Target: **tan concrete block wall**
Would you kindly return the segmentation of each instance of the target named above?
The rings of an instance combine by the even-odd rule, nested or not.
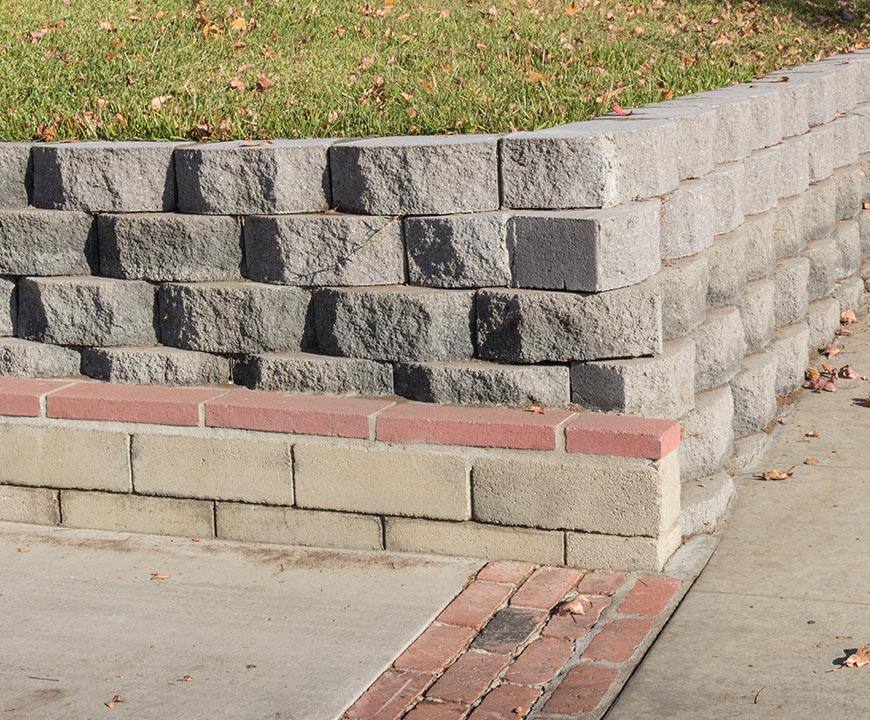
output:
[[[58,491],[42,488],[19,487],[13,486],[0,486],[0,520],[5,521],[49,525],[57,525],[60,521]]]
[[[681,529],[676,525],[660,537],[627,537],[566,532],[566,563],[570,566],[601,569],[660,570],[668,559],[679,546],[681,542]]]

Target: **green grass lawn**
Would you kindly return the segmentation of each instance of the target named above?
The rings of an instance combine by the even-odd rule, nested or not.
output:
[[[598,115],[617,102],[626,107],[747,80],[775,68],[870,44],[870,0],[727,2],[720,0],[429,0],[208,0],[0,0],[0,139],[211,139],[491,132],[532,129]]]

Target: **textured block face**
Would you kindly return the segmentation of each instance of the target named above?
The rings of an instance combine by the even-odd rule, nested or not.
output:
[[[778,87],[756,83],[728,87],[711,92],[708,96],[720,98],[743,109],[748,100],[750,145],[753,150],[770,147],[778,144],[783,138],[783,117],[781,95]]]
[[[760,353],[746,357],[740,372],[732,380],[730,384],[734,403],[733,427],[736,437],[742,437],[763,430],[773,419],[777,411],[775,387],[776,383],[777,357],[772,353]]]
[[[663,331],[666,338],[682,337],[690,333],[703,323],[706,316],[706,306],[710,275],[710,262],[707,253],[702,254],[666,263],[659,275],[662,298]]]
[[[401,235],[401,220],[396,218],[329,214],[287,216],[255,216],[246,218],[244,232],[247,276],[256,281],[302,286],[398,284],[404,282],[404,252]]]
[[[223,216],[195,216],[170,213],[144,213],[138,214],[100,215],[97,222],[98,226],[101,274],[116,278],[158,281],[207,281],[239,278],[242,259],[240,222],[235,218]]]
[[[154,310],[155,289],[151,284],[139,281],[122,281],[92,277],[55,277],[51,278],[24,278],[18,284],[19,334],[22,338],[60,345],[86,346],[153,345],[156,341]]]
[[[101,142],[35,145],[32,150],[33,164],[34,206],[50,209],[81,210],[92,212],[147,212],[172,211],[175,206],[175,178],[172,155],[177,143]]]
[[[829,124],[831,136],[833,143],[833,166],[835,170],[858,162],[859,148],[866,140],[861,136],[864,130],[863,119],[853,113],[849,113],[837,118]]]
[[[734,437],[733,424],[733,401],[730,387],[726,386],[700,393],[696,397],[695,408],[682,418],[683,430],[683,440],[679,449],[679,456],[681,476],[683,481],[704,477],[717,472],[731,451]]]
[[[837,279],[843,279],[859,271],[862,256],[860,230],[857,221],[847,220],[838,223],[836,229],[834,238],[838,252],[838,259],[835,270]]]
[[[672,259],[693,255],[711,246],[716,228],[716,219],[710,209],[717,203],[712,192],[713,185],[705,178],[684,182],[675,190],[662,198],[661,213],[661,254],[663,258]]]
[[[481,290],[477,296],[478,356],[488,359],[522,363],[560,362],[637,356],[659,352],[661,348],[661,305],[658,284],[655,278],[627,288],[589,295],[522,290],[513,291]]]
[[[218,356],[160,346],[148,347],[83,348],[80,368],[86,376],[108,382],[138,384],[183,385],[209,385],[226,384],[229,380],[229,360]]]
[[[809,134],[804,134],[784,140],[780,147],[780,161],[779,182],[777,193],[779,198],[789,197],[800,194],[808,187],[810,180],[810,165],[809,156],[811,145],[811,138]]]
[[[808,123],[811,127],[819,126],[832,120],[838,111],[837,107],[842,103],[842,98],[835,75],[816,65],[809,64],[785,69],[771,75],[780,77],[789,76],[788,84],[798,84],[808,86],[808,103],[807,107]]]
[[[743,162],[733,162],[719,165],[704,179],[710,187],[710,191],[715,201],[708,211],[713,213],[714,221],[714,232],[718,234],[730,232],[737,228],[743,221],[744,215],[743,200],[745,177],[745,170]]]
[[[790,78],[784,82],[782,78],[784,73],[771,73],[763,78],[753,81],[753,85],[765,85],[772,84],[778,92],[781,106],[781,118],[783,139],[801,135],[807,132],[809,128],[809,105],[811,101],[809,84],[800,82],[792,82]]]
[[[237,361],[232,368],[235,382],[258,390],[340,394],[355,393],[366,395],[392,394],[393,388],[393,373],[391,365],[362,359],[325,356],[298,352],[286,352],[248,356]]]
[[[829,123],[811,129],[809,133],[808,163],[809,167],[809,178],[811,182],[818,182],[830,177],[833,172],[835,149],[833,145],[836,140],[834,129]]]
[[[388,361],[408,361],[468,357],[472,355],[473,292],[436,290],[412,287],[390,287],[386,288],[370,288],[328,289],[317,292],[314,299],[318,347],[328,354]]]
[[[807,316],[807,322],[810,346],[816,348],[823,347],[831,341],[840,325],[840,303],[836,298],[832,297],[810,303]]]
[[[555,407],[566,405],[570,400],[570,382],[568,366],[538,366],[504,365],[475,360],[426,363],[402,363],[395,366],[395,389],[398,394],[419,401],[452,404],[529,406],[536,405]]]
[[[803,380],[808,360],[809,331],[806,323],[802,322],[779,329],[769,347],[771,352],[777,356],[776,393],[779,396],[788,394],[799,388]]]
[[[746,217],[743,229],[746,238],[745,261],[747,281],[752,281],[769,276],[775,270],[775,237],[774,232],[776,216],[774,211],[768,211],[763,213]]]
[[[321,212],[330,208],[330,188],[327,152],[333,140],[323,139],[230,142],[181,147],[175,152],[175,170],[177,177],[179,210],[185,213],[234,215]]]
[[[752,118],[749,98],[734,95],[727,97],[721,90],[713,93],[702,93],[671,101],[676,104],[712,108],[716,114],[715,132],[713,138],[713,147],[714,157],[717,164],[728,163],[741,160],[747,156],[753,148]]]
[[[693,407],[695,384],[695,342],[688,338],[664,343],[663,353],[653,357],[576,363],[571,366],[572,400],[590,409],[653,417],[669,418],[682,416]]]
[[[96,258],[96,238],[91,217],[85,213],[42,210],[30,207],[18,209],[0,210],[0,274],[17,275],[89,275]]]
[[[660,571],[682,542],[680,527],[676,526],[660,537],[656,538],[640,536],[628,537],[566,532],[566,563],[572,567],[623,570],[627,569]]]
[[[277,350],[300,350],[309,343],[308,322],[310,295],[307,290],[254,283],[213,282],[186,285],[169,283],[159,286],[159,311],[161,340],[168,345],[185,349],[209,352],[250,353]]]
[[[839,283],[838,284],[834,294],[839,303],[841,309],[851,309],[860,307],[863,301],[864,291],[864,286],[863,279],[859,276],[855,276]]]
[[[776,208],[771,211],[774,215],[773,231],[776,259],[793,256],[801,253],[805,245],[804,232],[805,196],[801,194],[780,200]]]
[[[58,492],[51,489],[6,486],[0,486],[0,520],[12,522],[17,522],[47,525],[58,525],[60,520],[58,497]]]
[[[717,306],[738,303],[744,291],[746,280],[746,264],[745,260],[747,243],[745,228],[741,227],[733,231],[717,237],[713,245],[707,252],[709,260],[709,280],[707,298],[710,305]]]
[[[18,208],[27,206],[29,202],[30,178],[31,171],[30,150],[31,146],[27,143],[7,142],[0,144],[0,208]]]
[[[489,211],[499,208],[497,137],[493,135],[458,135],[454,136],[389,137],[337,143],[330,148],[330,161],[333,201],[340,209],[354,213],[395,215],[442,214]],[[474,178],[474,183],[469,184],[468,178]]]
[[[773,277],[775,288],[775,319],[777,327],[794,323],[803,319],[806,315],[809,300],[807,291],[810,269],[810,262],[806,257],[787,259],[779,262]]]
[[[634,109],[632,116],[643,119],[664,119],[670,121],[674,131],[677,156],[677,169],[680,180],[703,177],[713,169],[714,159],[714,140],[716,125],[716,112],[711,108],[700,106],[678,105],[671,102],[664,102]]]
[[[4,278],[0,278],[0,336],[10,336],[14,334],[17,315],[17,295],[15,281]]]
[[[511,252],[515,287],[594,292],[599,292],[632,285],[654,275],[660,268],[659,236],[660,232],[659,200],[631,203],[613,209],[519,214],[512,216],[508,224],[508,246]]]
[[[507,246],[507,222],[509,216],[505,213],[490,213],[408,217],[404,221],[404,236],[407,253],[409,281],[416,285],[449,288],[508,286],[511,280],[511,264]]]
[[[762,279],[746,285],[744,296],[739,308],[744,330],[747,352],[755,352],[765,347],[770,341],[773,335],[775,327],[775,282],[771,279]]]
[[[863,171],[860,165],[856,163],[835,171],[833,176],[836,187],[836,219],[840,221],[853,219],[862,210],[863,190]]]
[[[833,178],[811,185],[804,195],[804,232],[807,241],[831,235],[836,222],[837,188]]]
[[[717,387],[729,381],[740,368],[740,363],[746,351],[743,325],[739,311],[735,308],[723,308],[708,312],[706,321],[694,334],[696,351],[695,356],[695,386],[699,391]]]
[[[863,210],[858,217],[859,234],[861,246],[862,255],[866,255],[870,254],[870,210]]]
[[[836,276],[837,267],[840,261],[840,253],[835,239],[823,239],[808,243],[804,255],[809,261],[809,272],[807,286],[807,294],[810,301],[816,300],[827,297],[833,292]]]
[[[755,151],[744,160],[744,179],[742,205],[744,213],[753,214],[762,212],[775,206],[779,195],[782,155],[781,146],[774,146]]]
[[[0,376],[55,377],[60,377],[78,374],[80,363],[79,353],[73,349],[37,342],[33,342],[16,338],[0,338]]]

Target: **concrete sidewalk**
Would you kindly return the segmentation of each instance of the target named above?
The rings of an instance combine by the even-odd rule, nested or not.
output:
[[[856,402],[870,393],[869,382],[841,380],[836,393],[804,394],[791,417],[781,426],[758,470],[796,468],[792,479],[767,483],[748,474],[738,480],[738,500],[718,550],[606,717],[610,720],[663,719],[672,720],[784,719],[847,720],[866,716],[870,705],[870,667],[862,670],[838,669],[838,663],[855,647],[870,640],[870,409]],[[852,337],[838,338],[845,350],[827,362],[838,367],[849,363],[863,375],[870,375],[870,328],[865,320]],[[818,464],[803,464],[809,458],[818,458]],[[819,437],[805,436],[814,429]]]

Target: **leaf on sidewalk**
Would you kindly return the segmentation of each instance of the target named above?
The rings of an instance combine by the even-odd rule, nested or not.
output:
[[[831,343],[819,350],[819,353],[829,358],[830,358],[842,352],[843,348],[833,343]]]
[[[857,650],[844,661],[843,666],[851,668],[860,668],[870,664],[870,644],[862,644],[857,649]]]
[[[18,553],[26,553],[30,552],[30,547],[26,545],[22,545],[17,548]]]
[[[150,576],[150,580],[163,581],[170,579],[170,575],[160,572],[153,572]]]
[[[853,368],[849,365],[845,365],[839,369],[838,374],[839,377],[847,379],[860,379],[860,374]]]
[[[818,458],[814,457],[809,457],[804,460],[804,464],[807,465],[818,465],[820,461],[819,460]]]
[[[812,438],[816,438],[820,437],[820,436],[817,430],[813,428],[805,434],[805,437]]]
[[[788,479],[794,474],[795,466],[792,466],[784,470],[775,469],[766,471],[759,476],[761,480],[770,481],[779,481]]]
[[[112,698],[104,703],[107,708],[111,710],[115,708],[115,706],[119,704],[124,702],[120,695],[114,694]]]
[[[841,324],[846,325],[852,324],[857,322],[857,318],[856,314],[851,308],[846,308],[841,311],[840,320]]]

